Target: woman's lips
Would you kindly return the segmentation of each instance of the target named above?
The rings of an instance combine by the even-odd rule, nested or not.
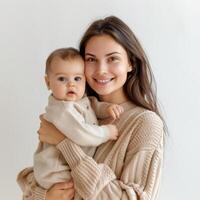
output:
[[[112,81],[114,78],[100,79],[98,79],[94,78],[95,81],[99,84],[106,84]]]

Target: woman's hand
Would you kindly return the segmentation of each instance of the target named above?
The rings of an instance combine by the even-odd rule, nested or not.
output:
[[[64,135],[51,123],[50,123],[44,119],[43,118],[41,114],[40,119],[41,121],[39,131],[38,129],[39,139],[42,143],[43,142],[54,145],[56,145],[61,142],[61,141],[65,139],[65,135]]]
[[[74,191],[73,182],[71,181],[68,182],[58,183],[53,186],[47,191],[45,200],[72,200],[74,196]]]

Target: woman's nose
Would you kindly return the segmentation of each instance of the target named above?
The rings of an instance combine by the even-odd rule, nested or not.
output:
[[[107,68],[108,70],[106,63],[104,62],[99,62],[98,65],[97,69],[99,74],[103,74],[107,73]]]

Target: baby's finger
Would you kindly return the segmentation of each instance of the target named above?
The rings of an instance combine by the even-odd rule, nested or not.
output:
[[[120,114],[120,113],[117,107],[115,107],[114,106],[113,111],[115,114],[116,118],[119,118]]]
[[[121,113],[125,112],[124,111],[124,109],[121,105],[120,107]]]
[[[124,111],[123,107],[118,105],[117,108],[117,109],[121,115],[122,111],[123,113]]]
[[[118,134],[116,133],[117,134],[113,136],[113,140],[117,140],[118,138]]]
[[[116,119],[117,115],[116,117],[115,110],[113,109],[111,109],[110,112],[112,118],[115,119]]]

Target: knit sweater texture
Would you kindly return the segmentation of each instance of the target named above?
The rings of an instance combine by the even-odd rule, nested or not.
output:
[[[137,106],[128,101],[122,104],[125,111],[115,123],[119,131],[119,138],[115,141],[109,141],[103,144],[98,147],[93,158],[85,154],[81,148],[67,138],[58,144],[57,147],[60,151],[71,169],[71,175],[73,179],[77,199],[92,200],[120,200],[155,200],[157,196],[161,175],[163,159],[163,123],[159,116],[153,112]],[[45,200],[46,190],[39,187],[38,186],[33,175],[33,170],[31,167],[25,169],[19,173],[17,180],[23,192],[23,196],[24,200]]]
[[[71,140],[75,143],[81,146],[85,153],[90,156],[93,156],[95,151],[95,147],[109,140],[109,129],[105,126],[98,126],[97,118],[90,104],[94,105],[95,111],[101,110],[102,115],[102,110],[106,110],[108,103],[98,102],[95,98],[91,99],[91,103],[88,97],[86,96],[81,99],[77,101],[63,101],[55,99],[51,94],[49,100],[44,117],[47,121],[51,122],[54,126],[64,134],[65,134],[67,138]],[[48,144],[40,142],[38,146],[37,150],[34,155],[34,176],[38,184],[43,188],[48,189],[56,183],[66,181],[71,179],[70,170],[68,165],[59,150],[53,145]],[[97,116],[101,113],[97,112]]]

